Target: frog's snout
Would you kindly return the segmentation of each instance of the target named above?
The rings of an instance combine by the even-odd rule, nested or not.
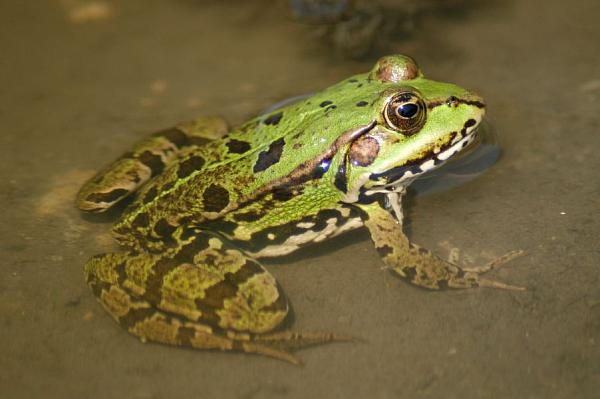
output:
[[[477,95],[470,95],[467,99],[463,100],[458,100],[458,101],[466,104],[471,106],[472,117],[477,121],[477,123],[481,122],[486,112],[486,106],[485,102],[483,98]]]

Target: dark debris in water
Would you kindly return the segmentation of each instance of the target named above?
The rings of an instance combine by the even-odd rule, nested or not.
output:
[[[376,54],[388,53],[391,43],[397,44],[421,28],[421,22],[424,17],[435,14],[453,18],[458,17],[471,9],[472,0],[353,0],[288,0],[288,6],[293,18],[304,23],[317,25],[316,35],[321,37],[338,55],[348,58],[359,59]]]

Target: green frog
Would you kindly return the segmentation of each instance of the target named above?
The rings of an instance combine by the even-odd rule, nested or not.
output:
[[[105,212],[131,196],[132,200],[112,230],[123,251],[93,256],[85,266],[86,279],[99,302],[122,327],[142,340],[189,347],[255,353],[297,363],[293,351],[307,346],[350,339],[346,335],[315,331],[294,331],[284,326],[290,305],[276,279],[259,263],[260,258],[277,257],[363,226],[367,228],[385,265],[411,284],[433,290],[481,287],[520,289],[480,276],[519,254],[514,251],[484,266],[470,269],[459,267],[410,242],[402,230],[402,197],[408,185],[423,173],[438,167],[472,143],[486,108],[482,98],[456,85],[426,79],[413,59],[400,55],[382,57],[371,71],[351,77],[301,101],[276,109],[231,129],[221,117],[206,117],[161,131],[145,139],[85,184],[77,196],[77,207],[86,212]]]

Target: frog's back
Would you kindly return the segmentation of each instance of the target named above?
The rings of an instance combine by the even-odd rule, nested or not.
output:
[[[145,186],[114,229],[118,237],[154,235],[157,229],[170,232],[181,224],[198,224],[207,219],[216,219],[235,209],[283,186],[288,187],[304,184],[309,180],[322,177],[328,172],[326,178],[333,182],[332,173],[328,169],[331,159],[341,146],[349,142],[357,130],[372,123],[373,119],[368,107],[380,94],[379,82],[369,80],[365,74],[345,80],[305,100],[275,110],[246,122],[219,139],[202,146],[190,149],[180,161],[173,164]]]

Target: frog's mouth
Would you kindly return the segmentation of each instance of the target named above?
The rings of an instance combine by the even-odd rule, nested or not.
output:
[[[474,120],[469,120],[465,125],[463,137],[453,143],[454,138],[444,147],[440,151],[436,153],[432,150],[425,154],[425,156],[417,160],[413,160],[408,164],[397,166],[380,173],[374,173],[369,176],[369,180],[378,182],[364,193],[370,195],[376,193],[400,192],[405,190],[405,187],[421,175],[432,170],[436,169],[445,163],[454,156],[470,146],[476,140],[479,123]]]

